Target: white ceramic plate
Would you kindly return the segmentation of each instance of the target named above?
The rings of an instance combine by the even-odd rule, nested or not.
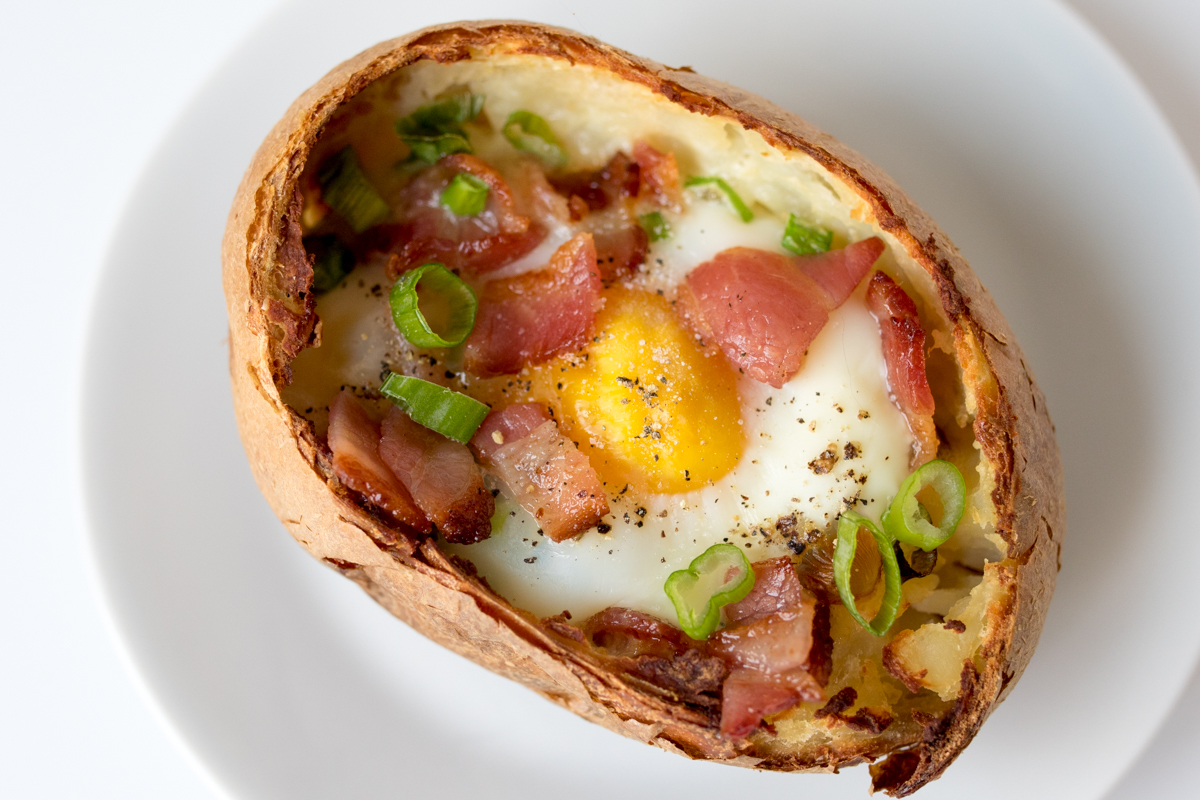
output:
[[[765,792],[862,798],[869,779],[863,768],[835,777],[774,775],[690,762],[609,734],[419,638],[337,574],[316,564],[284,533],[254,486],[238,440],[229,399],[218,245],[236,183],[261,138],[293,98],[335,63],[378,40],[441,20],[507,16],[565,24],[668,64],[683,64],[772,98],[850,143],[893,174],[963,249],[1010,319],[1049,398],[1066,465],[1070,530],[1056,597],[1037,654],[1017,689],[947,775],[923,797],[1098,797],[1133,759],[1171,705],[1196,656],[1200,635],[1192,585],[1200,541],[1186,502],[1197,484],[1196,341],[1194,235],[1200,228],[1200,193],[1182,155],[1154,108],[1112,54],[1068,12],[1051,3],[886,2],[673,6],[611,0],[602,3],[510,2],[390,2],[288,5],[242,46],[193,102],[151,163],[123,218],[96,302],[84,396],[85,468],[98,571],[119,630],[151,691],[192,751],[230,793],[243,799],[413,795],[584,798],[753,797]]]

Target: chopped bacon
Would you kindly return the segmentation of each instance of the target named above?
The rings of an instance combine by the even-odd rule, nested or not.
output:
[[[804,591],[790,558],[786,556],[755,562],[751,565],[755,573],[755,583],[750,593],[740,601],[724,607],[725,618],[731,624],[750,621],[800,605],[804,602]]]
[[[870,270],[885,248],[883,241],[876,236],[850,244],[844,248],[823,253],[795,258],[795,262],[801,270],[824,290],[828,299],[827,307],[831,310],[841,305],[850,295]]]
[[[782,712],[800,702],[813,702],[825,699],[821,689],[804,670],[798,670],[791,674],[769,677],[750,669],[733,669],[725,680],[722,689],[722,703],[720,729],[722,734],[735,738],[742,738],[754,732],[766,716]]]
[[[692,297],[683,299],[703,318],[703,331],[712,336],[729,360],[752,378],[779,388],[800,370],[807,349],[826,324],[829,312],[842,303],[869,269],[883,246],[870,238],[841,250],[814,256],[788,256],[745,247],[729,248],[690,272],[686,283]]]
[[[416,504],[431,520],[443,537],[451,543],[470,544],[487,539],[491,532],[490,520],[494,510],[494,499],[484,486],[482,476],[468,448],[441,435],[415,422],[400,409],[393,407],[383,421],[378,455],[409,490]]]
[[[798,702],[824,699],[820,681],[812,672],[823,667],[823,653],[814,653],[814,639],[821,631],[814,631],[814,620],[818,616],[817,601],[802,587],[789,558],[783,557],[754,563],[755,585],[748,597],[724,609],[730,626],[713,634],[706,644],[707,653],[722,659],[732,672],[724,684],[721,727],[723,733],[736,737],[746,736],[755,729],[764,717],[785,710]]]
[[[642,141],[637,141],[633,149],[633,157],[639,168],[639,195],[651,197],[658,206],[678,211],[681,207],[681,190],[679,178],[679,170],[674,154],[665,154]]]
[[[508,486],[520,504],[534,516],[544,534],[556,542],[577,536],[597,525],[609,511],[609,501],[594,469],[586,457],[560,432],[556,423],[548,419],[530,430],[527,423],[533,418],[527,404],[518,404],[490,414],[472,440],[472,445],[486,468]]]
[[[328,442],[333,454],[333,469],[338,478],[351,490],[361,495],[371,504],[390,514],[398,521],[426,534],[431,532],[430,522],[416,504],[405,486],[379,456],[380,427],[348,391],[341,391],[331,404],[329,416]]]
[[[572,218],[567,198],[557,192],[548,180],[541,166],[534,159],[525,159],[520,162],[518,166],[511,174],[510,184],[518,209],[528,214],[531,219],[546,226],[568,222]]]
[[[389,277],[394,278],[406,270],[436,260],[451,269],[461,269],[478,274],[498,269],[531,251],[545,238],[546,228],[517,212],[512,191],[498,172],[476,156],[459,153],[447,157],[418,174],[404,190],[400,203],[400,225],[380,226],[382,235],[391,238],[389,248],[397,257],[389,262]],[[486,208],[479,215],[458,217],[441,204],[441,195],[452,179],[459,173],[469,173],[486,183],[489,188]]]
[[[466,343],[465,366],[470,373],[485,377],[518,372],[526,365],[539,363],[583,344],[592,333],[596,314],[602,304],[600,276],[597,271],[595,250],[591,234],[577,235],[557,249],[546,268],[539,271],[491,281],[484,287],[479,302],[475,326]]]
[[[708,641],[707,648],[710,653],[723,658],[730,666],[756,670],[768,675],[778,675],[807,665],[812,642],[812,630],[816,601],[810,597],[802,603],[789,609],[772,613],[749,622],[740,623],[715,632]]]
[[[477,430],[470,443],[481,459],[487,459],[502,446],[524,438],[537,427],[552,419],[547,411],[546,407],[536,403],[522,403],[511,405],[501,410],[489,414]]]
[[[602,281],[608,283],[634,275],[639,266],[645,262],[649,246],[649,239],[645,230],[626,207],[614,207],[604,211],[588,215],[577,226],[591,233],[595,243],[597,263]]]
[[[614,606],[602,610],[585,621],[583,628],[585,634],[594,645],[604,648],[611,655],[632,657],[650,655],[662,658],[670,658],[681,654],[696,643],[688,638],[681,630],[651,615],[621,607]]]
[[[609,282],[629,276],[645,261],[650,242],[635,213],[634,201],[643,196],[662,207],[679,210],[681,200],[678,168],[673,154],[664,154],[640,140],[634,145],[634,159],[619,151],[600,171],[566,176],[555,181],[556,188],[569,197],[570,218],[594,236],[598,262],[603,280]]]
[[[603,168],[594,172],[575,173],[557,178],[552,178],[551,182],[558,191],[569,198],[577,197],[592,211],[599,211],[627,198],[632,198],[638,195],[640,184],[639,165],[622,152],[617,152]]]
[[[879,323],[890,389],[903,413],[916,440],[912,466],[918,466],[936,457],[938,443],[933,420],[935,405],[928,381],[925,364],[925,332],[921,325],[914,301],[888,275],[877,271],[870,279],[867,292],[867,306]]]

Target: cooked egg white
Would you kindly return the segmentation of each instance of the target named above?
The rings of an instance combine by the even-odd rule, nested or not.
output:
[[[912,442],[903,416],[889,398],[878,326],[857,295],[832,314],[829,323],[812,345],[804,368],[779,390],[741,376],[737,380],[741,414],[722,423],[744,430],[745,448],[735,466],[724,476],[691,492],[635,494],[610,485],[613,513],[603,521],[612,528],[605,535],[594,529],[575,540],[555,543],[539,533],[537,523],[500,485],[493,534],[487,541],[467,546],[447,545],[447,549],[472,561],[492,587],[516,605],[542,617],[567,610],[578,620],[613,605],[633,608],[674,622],[675,612],[662,588],[668,576],[714,544],[727,541],[743,546],[750,561],[788,554],[788,532],[822,529],[849,505],[856,503],[875,519],[907,474]]]

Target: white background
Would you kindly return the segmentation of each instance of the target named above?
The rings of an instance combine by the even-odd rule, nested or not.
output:
[[[164,724],[113,637],[95,590],[78,490],[77,445],[79,375],[90,300],[112,229],[143,166],[190,97],[227,53],[280,5],[273,0],[50,2],[35,5],[6,0],[0,10],[0,63],[6,87],[0,103],[0,242],[6,298],[0,318],[0,395],[6,428],[0,465],[0,797],[212,798],[221,796]],[[1072,4],[1129,64],[1173,125],[1194,164],[1200,161],[1200,1],[1181,0],[1074,0]],[[1194,797],[1189,768],[1200,747],[1200,671],[1196,673],[1166,726],[1108,799]]]

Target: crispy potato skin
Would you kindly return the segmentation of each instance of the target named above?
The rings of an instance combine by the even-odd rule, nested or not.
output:
[[[320,339],[310,297],[292,290],[284,267],[297,218],[296,188],[310,151],[335,110],[374,80],[422,59],[448,63],[496,52],[528,53],[597,67],[644,86],[693,112],[730,118],[781,150],[806,153],[853,188],[871,209],[876,225],[894,236],[935,283],[943,312],[954,325],[959,361],[978,401],[974,434],[995,474],[996,529],[1009,548],[1001,579],[1009,585],[1009,609],[1002,609],[974,667],[965,664],[960,696],[951,714],[928,723],[922,743],[872,765],[873,789],[904,797],[940,775],[970,740],[1022,672],[1033,654],[1053,590],[1065,528],[1061,466],[1047,406],[1010,328],[955,246],[887,175],[841,143],[759,97],[690,72],[668,68],[566,30],[522,22],[486,21],[437,26],[380,44],[339,65],[295,101],[258,150],[238,189],[222,244],[223,278],[230,320],[230,372],[239,429],[258,485],[293,537],[316,556],[351,578],[396,616],[426,636],[493,671],[520,682],[583,717],[629,737],[693,757],[779,770],[830,770],[889,754],[827,751],[817,760],[763,756],[750,741],[737,747],[713,732],[707,719],[610,673],[585,648],[554,634],[492,592],[467,566],[443,554],[432,542],[398,531],[356,503],[333,475],[328,451],[307,422],[282,402],[279,389],[291,379],[288,364],[298,350]]]

